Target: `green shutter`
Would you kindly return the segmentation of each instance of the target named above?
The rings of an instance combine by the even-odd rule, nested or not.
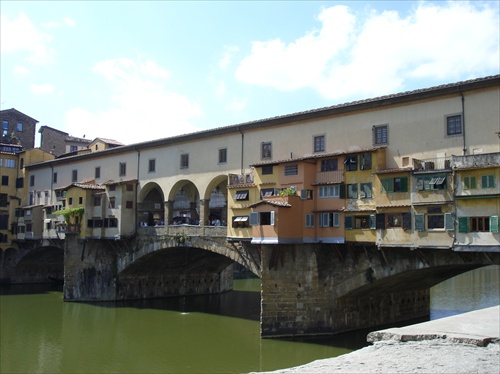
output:
[[[370,214],[369,223],[369,228],[372,229],[376,229],[376,217],[373,213],[371,216]]]
[[[353,229],[353,217],[351,216],[345,216],[345,229]]]
[[[468,233],[469,231],[469,217],[459,217],[458,219],[459,229],[459,233]]]
[[[471,176],[470,179],[470,189],[474,189],[478,188],[476,186],[476,178],[475,176]]]
[[[250,226],[258,226],[259,224],[259,213],[257,212],[250,212],[250,223],[249,221]]]
[[[454,217],[452,213],[446,213],[444,214],[445,224],[445,229],[449,231],[453,231],[454,229]]]
[[[406,177],[402,177],[400,178],[401,182],[401,188],[400,192],[407,192],[408,190],[408,178]]]
[[[414,215],[415,225],[415,230],[418,231],[425,231],[425,215],[423,214],[416,214]]]
[[[341,198],[345,199],[346,197],[346,186],[345,184],[341,184],[339,187],[339,198]]]
[[[499,231],[499,223],[498,216],[490,216],[489,218],[489,222],[490,232],[494,233],[498,233]]]
[[[386,193],[385,194],[394,192],[394,179],[392,178],[386,178],[381,180],[382,188],[382,193]]]
[[[403,230],[410,230],[411,228],[411,213],[402,213],[402,226]]]

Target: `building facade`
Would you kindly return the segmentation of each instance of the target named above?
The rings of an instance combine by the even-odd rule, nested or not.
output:
[[[66,203],[71,190],[79,191],[85,199],[76,208],[83,207],[85,212],[78,224],[81,237],[95,237],[95,226],[114,218],[118,219],[112,235],[119,237],[130,235],[141,225],[174,224],[197,225],[227,225],[227,239],[258,244],[317,243],[376,245],[380,247],[453,247],[469,245],[471,228],[482,228],[476,242],[486,241],[498,247],[498,227],[499,203],[498,183],[500,166],[497,159],[487,167],[484,176],[452,166],[455,157],[479,157],[500,152],[500,76],[494,76],[403,93],[190,134],[101,150],[97,141],[94,145],[100,151],[61,158],[28,166],[29,178],[34,178],[28,189],[28,205],[56,206],[61,191],[66,191]],[[116,183],[124,185],[133,184],[133,191],[120,212],[107,211],[110,201],[109,187]],[[457,182],[468,176],[476,176],[476,188],[481,178],[481,196],[472,198],[457,188]],[[488,206],[488,210],[480,220],[473,204]],[[465,218],[469,219],[469,231],[465,232]],[[91,193],[81,186],[94,185]],[[487,215],[489,234],[482,234],[486,226]],[[96,209],[100,209],[102,216],[94,217]]]

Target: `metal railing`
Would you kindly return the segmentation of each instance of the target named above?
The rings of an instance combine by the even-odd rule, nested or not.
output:
[[[338,171],[334,171],[318,172],[316,175],[316,179],[315,184],[337,183],[341,183],[344,182],[344,170],[336,170]]]
[[[418,171],[419,170],[443,170],[451,168],[451,164],[450,157],[443,157],[439,158],[421,159],[423,160],[413,158],[413,169]]]

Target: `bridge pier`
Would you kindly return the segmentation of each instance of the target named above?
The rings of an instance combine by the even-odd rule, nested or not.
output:
[[[499,262],[499,253],[489,256],[479,253],[460,254],[451,250],[431,249],[424,251],[405,248],[378,249],[374,246],[356,246],[329,244],[305,245],[262,245],[261,336],[269,337],[330,334],[397,323],[430,316],[430,288],[444,280],[469,270]]]

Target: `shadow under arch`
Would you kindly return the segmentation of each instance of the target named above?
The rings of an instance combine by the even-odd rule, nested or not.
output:
[[[137,220],[141,226],[154,226],[160,224],[165,221],[165,217],[164,194],[162,189],[156,182],[149,182],[141,190],[138,197]]]
[[[22,258],[19,261],[15,267],[15,282],[26,283],[63,282],[64,276],[64,250],[61,248],[53,246],[44,246],[31,251]]]
[[[232,289],[233,260],[223,255],[195,247],[183,246],[162,249],[146,254],[125,268],[117,275],[116,292],[118,300],[153,298],[160,297],[211,294],[220,293]]]

